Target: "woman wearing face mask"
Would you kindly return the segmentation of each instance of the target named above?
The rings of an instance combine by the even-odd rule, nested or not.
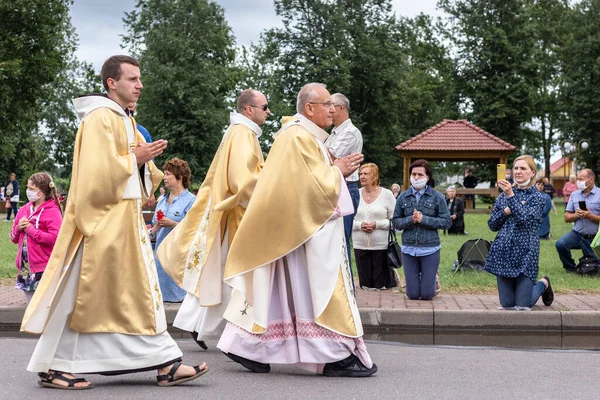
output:
[[[428,300],[436,295],[436,275],[440,261],[440,251],[441,245],[437,229],[448,230],[452,222],[445,199],[441,193],[426,185],[432,175],[431,168],[427,161],[422,159],[414,161],[409,168],[411,187],[399,195],[396,201],[393,219],[394,228],[403,231],[401,251],[406,283],[406,293],[408,298]]]
[[[11,241],[19,246],[16,261],[16,266],[18,270],[16,288],[23,290],[28,304],[31,299],[43,274],[53,249],[62,221],[62,213],[56,188],[49,174],[41,172],[32,175],[29,179],[26,192],[29,202],[18,210],[10,235]]]
[[[513,167],[513,176],[515,183],[515,187],[505,180],[498,181],[498,185],[504,191],[496,200],[488,225],[492,231],[499,231],[491,246],[484,269],[497,276],[498,291],[501,308],[508,309],[529,310],[538,300],[541,296],[544,304],[548,306],[552,304],[554,297],[549,278],[545,276],[537,282],[540,240],[538,234],[546,201],[540,192],[535,188],[536,164],[531,156],[525,155],[516,158]]]

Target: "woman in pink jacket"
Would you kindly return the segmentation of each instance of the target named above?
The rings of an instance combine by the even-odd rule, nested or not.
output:
[[[46,267],[48,261],[53,249],[62,221],[62,213],[56,188],[50,175],[44,172],[34,174],[29,178],[26,192],[29,202],[19,209],[14,221],[10,236],[13,243],[18,244],[19,248],[16,259],[16,266],[18,270],[16,288],[23,290],[27,301],[29,303]]]

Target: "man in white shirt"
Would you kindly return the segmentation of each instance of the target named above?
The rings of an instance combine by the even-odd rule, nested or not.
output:
[[[344,157],[354,153],[362,153],[363,141],[361,133],[353,124],[349,116],[350,104],[349,99],[344,95],[340,93],[336,93],[332,95],[332,99],[335,109],[333,117],[334,128],[325,143],[334,159]],[[344,216],[344,226],[348,259],[351,260],[350,239],[352,232],[353,221],[360,201],[360,196],[358,186],[359,177],[357,169],[354,173],[346,178],[347,186],[351,196],[354,207],[354,214]]]

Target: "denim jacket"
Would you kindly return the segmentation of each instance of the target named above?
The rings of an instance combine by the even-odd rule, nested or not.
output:
[[[396,230],[403,230],[402,237],[402,244],[406,246],[425,247],[432,247],[441,245],[437,229],[445,230],[450,228],[452,221],[443,195],[430,187],[428,187],[418,201],[410,188],[399,195],[397,199],[393,217],[393,225]],[[412,216],[415,209],[419,211],[424,215],[420,224],[412,224]]]

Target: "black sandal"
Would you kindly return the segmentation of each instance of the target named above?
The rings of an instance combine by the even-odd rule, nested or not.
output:
[[[42,379],[38,383],[40,386],[58,389],[71,390],[79,390],[90,389],[94,386],[92,384],[85,386],[75,386],[76,383],[89,382],[84,378],[68,378],[64,376],[64,372],[58,371],[46,373],[38,373],[38,376]],[[56,379],[67,383],[69,386],[63,386],[51,382]]]
[[[191,376],[175,379],[175,375],[177,370],[183,364],[180,362],[175,362],[168,373],[163,375],[157,375],[157,384],[160,386],[172,386],[188,382],[197,378],[208,372],[208,365],[204,369],[200,369],[200,366],[193,366],[197,374]]]

